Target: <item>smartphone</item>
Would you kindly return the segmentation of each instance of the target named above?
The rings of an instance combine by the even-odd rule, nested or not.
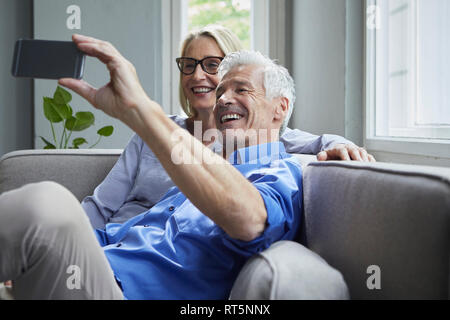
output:
[[[75,44],[71,41],[58,41],[20,39],[16,41],[12,67],[12,75],[16,77],[51,79],[70,78],[81,79],[83,76],[85,60],[85,54],[77,48]]]

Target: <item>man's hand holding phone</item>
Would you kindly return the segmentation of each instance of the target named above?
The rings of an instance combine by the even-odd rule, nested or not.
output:
[[[85,81],[68,78],[59,79],[59,84],[72,90],[83,97],[95,107],[102,110],[109,115],[122,121],[136,131],[142,120],[138,113],[139,109],[155,105],[146,94],[140,83],[134,66],[120,54],[114,46],[108,42],[103,41],[90,37],[74,34],[72,39],[79,49],[87,55],[98,59],[105,64],[110,74],[110,82],[98,89],[95,88]]]

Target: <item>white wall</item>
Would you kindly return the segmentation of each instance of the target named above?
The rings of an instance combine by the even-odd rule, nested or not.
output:
[[[32,96],[32,81],[28,79],[22,79],[14,78],[11,74],[11,68],[15,41],[19,38],[28,38],[32,36],[32,0],[1,0],[0,3],[0,115],[0,156],[8,152],[20,149],[28,149],[32,148],[32,129],[33,119]]]
[[[95,37],[112,43],[121,53],[125,57],[135,65],[141,82],[145,90],[150,97],[160,103],[162,99],[161,88],[161,0],[135,0],[131,1],[115,0],[34,0],[34,38],[39,39],[63,40],[70,41],[72,33],[79,33]],[[90,111],[94,113],[96,120],[95,126],[78,133],[74,132],[71,138],[85,137],[91,146],[97,139],[97,130],[106,125],[114,125],[115,131],[111,137],[103,138],[96,148],[124,148],[133,133],[126,125],[93,108],[89,103],[76,94],[72,93],[73,99],[70,104],[75,111]],[[42,100],[44,96],[51,96],[56,88],[57,80],[34,80],[35,88],[34,94],[35,112],[35,146],[41,149],[44,145],[38,136],[42,135],[49,140],[52,136],[50,124],[43,114]],[[96,87],[101,87],[109,81],[109,74],[105,66],[96,59],[87,57],[86,62],[84,79]],[[66,13],[66,8],[71,5],[78,5],[81,10],[81,30],[69,30],[66,26],[66,20],[71,15]],[[62,131],[58,131],[57,138],[61,135]]]
[[[331,133],[343,136],[361,146],[363,140],[362,101],[362,57],[363,52],[362,13],[362,0],[293,0],[292,60],[292,73],[296,83],[297,100],[291,126],[316,134]]]

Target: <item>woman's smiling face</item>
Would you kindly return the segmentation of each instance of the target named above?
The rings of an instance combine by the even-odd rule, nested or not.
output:
[[[212,111],[215,104],[215,90],[218,84],[219,80],[217,73],[213,75],[205,72],[200,65],[197,65],[193,74],[189,75],[182,74],[181,83],[185,97],[188,99],[191,108],[198,110],[199,109],[209,109]],[[184,57],[189,57],[197,60],[201,60],[206,57],[224,57],[224,53],[223,53],[214,39],[207,36],[201,36],[194,39],[190,42],[185,51]]]

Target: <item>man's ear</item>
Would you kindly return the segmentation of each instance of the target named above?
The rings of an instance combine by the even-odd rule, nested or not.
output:
[[[289,109],[289,99],[285,97],[279,97],[277,100],[276,106],[274,112],[274,120],[281,121],[283,121],[286,116],[287,116]]]

